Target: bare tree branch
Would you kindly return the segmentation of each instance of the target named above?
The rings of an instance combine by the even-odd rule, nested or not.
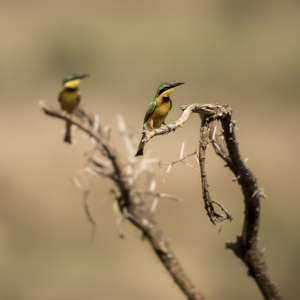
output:
[[[201,105],[199,104],[193,104],[189,105],[181,106],[183,112],[179,119],[158,129],[145,130],[145,142],[149,141],[152,138],[157,135],[162,135],[170,133],[183,125],[189,118],[192,113],[199,113],[202,121],[200,131],[200,139],[199,144],[198,159],[200,167],[204,205],[210,220],[213,224],[227,220],[231,221],[233,218],[225,208],[217,201],[212,199],[208,189],[209,185],[207,179],[205,168],[205,153],[207,146],[211,141],[209,138],[210,137],[212,122],[220,119],[231,113],[231,109],[228,105],[208,104]],[[182,158],[176,161],[168,163],[170,169],[176,162],[185,162]],[[225,216],[216,212],[214,205],[217,205],[225,215]],[[161,165],[164,163],[160,162],[158,163]]]
[[[212,199],[209,192],[208,188],[209,186],[206,173],[205,166],[205,155],[207,147],[210,142],[210,134],[212,125],[213,124],[209,121],[214,119],[208,118],[203,115],[201,117],[202,122],[201,123],[200,134],[199,145],[198,158],[201,172],[202,192],[206,210],[211,222],[214,224],[217,222],[222,222],[228,219],[230,222],[233,218],[227,211],[220,203]],[[215,211],[214,204],[215,204],[225,213],[225,217]]]
[[[232,112],[230,106],[193,104],[181,107],[184,112],[178,120],[159,129],[146,131],[146,142],[157,135],[167,134],[172,131],[174,131],[185,123],[193,112],[201,114],[202,123],[200,131],[199,152],[199,161],[201,173],[203,197],[205,204],[205,208],[212,223],[223,220],[223,216],[215,212],[213,204],[217,204],[225,214],[227,219],[232,220],[231,216],[221,204],[216,201],[211,199],[208,189],[208,185],[205,169],[205,152],[210,137],[216,154],[220,156],[235,175],[242,189],[244,195],[245,211],[245,215],[242,235],[237,237],[236,243],[227,243],[226,248],[232,249],[237,256],[242,259],[249,269],[249,275],[253,277],[257,283],[262,293],[266,299],[283,299],[283,298],[276,284],[271,277],[271,275],[263,256],[257,245],[258,237],[260,210],[260,197],[264,196],[263,190],[258,188],[256,178],[250,169],[246,165],[240,154],[237,141],[234,133],[235,123],[231,118]],[[211,121],[220,120],[222,127],[222,134],[217,138],[214,137],[214,133],[211,129]]]
[[[242,233],[235,243],[227,243],[226,247],[233,250],[236,255],[245,263],[249,271],[249,275],[253,277],[258,285],[265,299],[283,299],[277,286],[273,280],[262,253],[258,249],[258,237],[260,210],[260,198],[264,196],[263,190],[258,187],[256,178],[252,172],[246,165],[240,154],[234,131],[235,123],[231,120],[232,110],[228,105],[198,104],[193,104],[182,107],[183,112],[179,119],[158,129],[144,131],[145,135],[144,141],[148,142],[153,136],[167,134],[182,126],[188,119],[193,112],[201,115],[201,124],[198,157],[201,173],[203,196],[206,210],[212,223],[232,218],[221,203],[211,198],[208,189],[208,183],[205,168],[205,153],[207,146],[211,141],[217,155],[221,157],[236,177],[244,195],[245,215]],[[70,121],[97,141],[99,149],[109,163],[109,167],[113,174],[109,177],[114,181],[118,189],[116,199],[121,213],[143,232],[151,244],[154,250],[166,268],[188,299],[204,299],[203,295],[198,292],[185,273],[169,246],[166,238],[158,225],[150,208],[141,192],[134,189],[134,182],[137,177],[132,175],[128,170],[135,168],[134,161],[130,162],[121,160],[121,157],[111,141],[109,132],[102,127],[99,122],[95,125],[96,118],[85,109],[80,110],[83,118],[71,116],[62,111],[50,107],[44,103],[40,103],[42,109],[49,115]],[[216,129],[212,130],[212,124],[215,120],[221,123],[221,135],[216,135]],[[106,162],[99,161],[94,165],[99,168],[106,168]],[[225,215],[218,214],[214,208],[214,204],[218,206]],[[139,175],[144,169],[140,167],[136,171]],[[153,196],[163,196],[150,191]],[[181,156],[178,162],[185,159]]]
[[[260,213],[260,198],[264,196],[262,189],[258,189],[257,180],[253,173],[246,165],[240,154],[234,131],[234,124],[231,119],[231,114],[229,114],[220,120],[224,131],[224,137],[227,147],[230,159],[226,155],[224,159],[235,175],[244,195],[245,213],[242,235],[237,237],[237,241],[234,243],[227,243],[226,247],[233,250],[236,255],[246,264],[249,270],[249,275],[253,277],[257,283],[265,299],[283,299],[283,298],[276,284],[271,277],[270,272],[264,259],[263,253],[258,249],[258,236]]]
[[[170,247],[167,239],[157,223],[151,210],[144,198],[135,191],[131,175],[126,173],[124,170],[129,169],[126,161],[122,160],[120,155],[110,139],[110,135],[104,131],[100,123],[96,132],[94,129],[93,122],[94,116],[86,110],[80,110],[80,112],[88,122],[82,121],[82,117],[71,116],[64,112],[47,105],[46,103],[40,103],[41,107],[47,115],[70,121],[82,130],[95,139],[99,146],[99,148],[105,159],[111,162],[114,174],[111,178],[116,185],[118,190],[116,199],[121,213],[137,227],[141,230],[152,246],[153,249],[176,283],[189,300],[202,300],[206,298],[197,290],[188,277]]]
[[[184,156],[179,156],[181,157],[177,160],[169,162],[158,161],[159,167],[162,168],[160,167],[164,165],[168,166],[167,170],[167,174],[170,170],[172,166],[173,167],[176,164],[181,163],[199,172],[199,169],[194,166],[193,165],[186,162],[186,161],[189,157],[194,156],[197,154],[197,151],[195,151],[191,153],[183,157]]]

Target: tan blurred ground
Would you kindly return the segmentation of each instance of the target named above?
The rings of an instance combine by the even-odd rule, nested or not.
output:
[[[110,184],[102,179],[96,181],[89,199],[92,214],[97,223],[95,244],[90,244],[91,228],[84,213],[81,192],[69,181],[84,164],[83,153],[91,148],[91,144],[78,131],[76,136],[77,144],[71,147],[62,143],[64,123],[45,116],[38,107],[38,101],[43,99],[56,106],[62,76],[68,71],[92,74],[82,85],[83,101],[100,116],[102,123],[116,128],[115,114],[122,113],[131,128],[139,134],[146,106],[153,97],[158,84],[165,81],[183,81],[187,83],[173,93],[174,107],[168,118],[169,122],[180,115],[179,105],[197,102],[227,103],[232,106],[239,130],[238,134],[241,150],[268,196],[262,203],[261,244],[274,277],[287,299],[295,299],[300,290],[298,281],[300,276],[299,199],[299,142],[300,10],[294,1],[253,1],[246,6],[243,1],[112,1],[1,1],[0,12],[1,53],[0,62],[0,299],[8,300],[123,299],[185,299],[138,232],[125,222],[125,241],[118,238],[110,199],[105,201]],[[243,208],[241,194],[229,171],[223,168],[223,162],[209,151],[208,172],[212,195],[224,204],[234,217],[233,223],[223,225],[222,231],[212,226],[203,210],[198,172],[180,165],[166,176],[166,184],[158,177],[158,190],[178,195],[184,199],[182,204],[164,201],[158,206],[157,217],[170,241],[172,247],[193,281],[208,299],[263,299],[253,281],[247,277],[245,266],[223,247],[227,240],[233,241],[240,232]],[[174,134],[152,140],[147,146],[148,155],[168,161],[178,158],[182,141],[186,142],[186,153],[193,151],[197,145],[199,121],[196,115],[185,126]]]

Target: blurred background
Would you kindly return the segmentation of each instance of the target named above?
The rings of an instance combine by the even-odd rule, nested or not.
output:
[[[300,293],[299,180],[299,142],[300,10],[297,1],[201,1],[197,0],[123,1],[76,1],[0,0],[0,21],[1,42],[0,71],[0,298],[6,300],[125,299],[186,299],[153,253],[147,241],[142,241],[140,233],[127,222],[123,224],[125,239],[119,239],[111,200],[108,196],[111,183],[101,178],[93,180],[89,201],[91,213],[97,224],[95,239],[91,244],[92,228],[84,212],[82,191],[73,182],[85,163],[84,153],[94,146],[81,132],[76,131],[74,145],[62,143],[65,124],[60,120],[45,116],[37,104],[41,99],[58,108],[57,98],[65,72],[90,73],[90,77],[81,83],[82,101],[93,111],[99,114],[101,123],[111,126],[114,138],[122,152],[124,147],[117,131],[116,114],[122,114],[129,128],[136,132],[138,144],[145,111],[160,83],[181,81],[186,82],[172,93],[173,107],[166,121],[171,122],[180,115],[179,105],[194,103],[212,103],[229,104],[233,109],[238,129],[237,133],[241,152],[269,198],[262,200],[260,235],[260,245],[273,276],[286,299],[296,299]],[[239,187],[231,174],[210,147],[207,154],[207,173],[212,196],[223,204],[234,217],[233,223],[224,223],[221,231],[210,223],[204,210],[198,171],[179,164],[167,174],[164,168],[164,183],[157,165],[157,190],[179,196],[185,201],[179,203],[163,199],[156,210],[157,220],[170,240],[170,244],[192,281],[208,299],[263,299],[252,278],[248,278],[246,267],[224,246],[226,241],[234,241],[241,231],[243,216],[243,201]],[[146,156],[167,161],[178,160],[183,140],[186,155],[197,148],[199,133],[199,116],[193,115],[183,128],[170,135],[153,139],[146,147]],[[190,163],[197,165],[192,157]]]

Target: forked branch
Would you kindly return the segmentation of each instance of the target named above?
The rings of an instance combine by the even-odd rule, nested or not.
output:
[[[192,113],[201,114],[200,138],[198,155],[205,208],[212,223],[232,218],[222,204],[211,198],[208,189],[208,183],[205,168],[205,151],[211,141],[216,153],[220,156],[236,177],[244,196],[245,212],[243,230],[235,243],[227,243],[226,247],[233,250],[236,255],[245,263],[249,271],[249,275],[253,277],[258,285],[265,299],[283,299],[276,284],[272,279],[271,275],[263,256],[257,245],[258,237],[260,210],[260,198],[264,195],[262,189],[258,188],[257,181],[253,173],[246,165],[240,154],[234,131],[234,122],[231,118],[232,110],[228,105],[208,104],[204,105],[196,104],[181,106],[183,112],[179,119],[158,129],[145,131],[145,143],[157,135],[167,134],[182,126],[189,118]],[[115,183],[118,191],[115,192],[117,202],[121,213],[136,226],[140,229],[147,238],[158,256],[177,284],[184,293],[188,299],[204,299],[203,295],[199,293],[185,273],[171,249],[166,238],[156,221],[152,212],[141,191],[135,190],[133,179],[134,175],[127,172],[133,168],[130,162],[122,159],[110,138],[110,134],[98,122],[95,126],[97,118],[85,109],[80,109],[81,117],[71,116],[64,112],[49,106],[45,103],[40,103],[42,108],[46,114],[59,118],[70,121],[97,141],[99,150],[107,161],[95,164],[97,168],[104,169],[109,160],[109,168],[100,174],[107,174]],[[222,134],[216,137],[212,125],[214,121],[221,122]],[[214,205],[218,206],[225,215],[215,212]]]
[[[230,107],[226,105],[205,105],[193,104],[181,107],[184,112],[179,119],[172,123],[155,130],[150,130],[146,132],[146,142],[155,136],[165,134],[175,130],[186,122],[192,113],[199,113],[201,116],[201,123],[198,155],[201,175],[202,189],[203,197],[207,213],[212,223],[218,222],[227,219],[232,220],[232,217],[220,203],[212,199],[208,190],[208,183],[205,168],[205,152],[209,143],[212,142],[216,154],[222,158],[233,173],[241,187],[244,197],[245,210],[243,230],[241,236],[238,235],[236,243],[227,243],[225,248],[232,249],[237,256],[243,261],[248,268],[249,275],[253,277],[265,298],[266,299],[283,299],[275,281],[271,278],[271,274],[265,261],[263,254],[258,247],[258,236],[260,212],[260,198],[265,196],[262,189],[258,187],[256,178],[252,172],[246,165],[239,151],[238,144],[234,131],[236,122],[231,119],[232,111]],[[220,121],[222,129],[221,135],[215,138],[215,132],[212,128],[212,121]],[[214,208],[214,203],[226,214],[224,216],[216,212]]]
[[[99,123],[96,130],[94,124],[95,116],[86,109],[80,108],[80,117],[70,115],[62,111],[49,106],[45,103],[41,101],[40,105],[46,114],[51,116],[70,121],[90,136],[97,142],[99,150],[103,156],[105,160],[110,162],[109,167],[110,174],[109,178],[113,180],[117,189],[114,193],[119,209],[123,216],[129,220],[133,224],[142,231],[143,235],[147,238],[155,252],[178,286],[189,300],[202,300],[206,298],[197,290],[186,274],[170,247],[167,239],[156,221],[151,209],[141,191],[135,189],[134,182],[132,182],[133,174],[129,170],[134,170],[129,161],[124,160],[110,139],[110,135]],[[104,169],[107,163],[96,159],[97,163],[96,168]],[[155,195],[171,198],[170,195],[156,193]],[[113,168],[111,173],[111,167]]]

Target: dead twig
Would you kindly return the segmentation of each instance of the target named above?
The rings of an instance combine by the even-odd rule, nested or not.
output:
[[[201,172],[202,194],[206,210],[210,220],[214,225],[218,222],[222,222],[226,220],[232,221],[232,216],[228,212],[220,203],[210,197],[209,186],[206,173],[205,162],[205,156],[207,147],[210,142],[209,138],[211,133],[213,119],[209,115],[209,117],[201,115],[201,123],[200,134],[199,145],[198,158]],[[216,212],[214,205],[215,203],[225,214],[225,216]]]

